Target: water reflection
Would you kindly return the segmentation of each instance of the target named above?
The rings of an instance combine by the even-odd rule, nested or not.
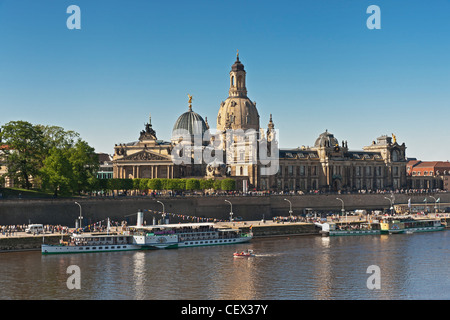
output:
[[[242,300],[276,299],[450,299],[449,259],[450,253],[448,243],[449,231],[422,234],[339,237],[325,237],[309,236],[301,237],[256,239],[249,244],[150,251],[43,256],[38,252],[9,253],[0,255],[0,299],[175,299],[186,300],[219,299]],[[78,265],[81,270],[81,290],[69,290],[65,284],[69,276],[66,272],[69,265]],[[378,265],[381,271],[381,290],[368,290],[366,283],[369,276],[366,272],[369,265]],[[252,248],[257,256],[249,258],[233,258],[233,252]]]
[[[146,293],[145,284],[147,276],[146,271],[145,265],[146,261],[145,259],[146,257],[145,252],[136,252],[133,256],[133,279],[134,286],[131,287],[135,290],[134,299],[139,300],[146,299]]]

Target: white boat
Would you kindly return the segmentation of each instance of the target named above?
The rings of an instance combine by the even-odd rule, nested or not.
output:
[[[140,250],[142,249],[141,245],[135,244],[133,236],[126,233],[124,234],[111,234],[107,233],[99,234],[83,233],[85,234],[73,234],[68,241],[60,240],[60,245],[42,244],[41,247],[41,254],[53,254],[76,253],[101,252],[112,252],[121,251]]]
[[[377,235],[381,234],[380,225],[379,223],[362,223],[355,225],[350,225],[346,226],[338,225],[335,223],[328,222],[324,223],[316,223],[314,224],[322,229],[321,234],[325,236],[342,236],[365,235]]]
[[[144,248],[149,249],[155,248],[155,249],[178,248],[200,246],[222,245],[242,243],[250,241],[253,237],[253,233],[245,233],[238,229],[224,228],[218,228],[212,223],[188,223],[184,224],[171,224],[161,225],[143,226],[138,229],[140,235],[135,237],[135,242]]]
[[[420,232],[426,232],[441,231],[445,229],[445,226],[441,223],[440,219],[413,219],[409,217],[400,217],[398,218],[386,218],[381,221],[381,232],[387,234],[397,234],[408,233],[408,234]]]
[[[204,246],[234,244],[251,241],[253,233],[244,233],[237,229],[228,229],[216,228],[213,223],[191,223],[189,224],[173,224],[131,227],[122,233],[84,234],[73,234],[69,241],[60,241],[59,245],[42,244],[41,249],[42,254],[78,253],[97,252],[108,252],[138,250],[153,249],[166,249],[199,246]]]

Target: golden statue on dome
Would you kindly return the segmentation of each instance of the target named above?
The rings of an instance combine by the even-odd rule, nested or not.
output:
[[[189,100],[188,98],[189,107],[189,110],[192,110],[192,97],[189,93],[188,96]]]

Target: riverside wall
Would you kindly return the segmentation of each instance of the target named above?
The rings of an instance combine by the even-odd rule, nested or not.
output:
[[[162,205],[155,200],[159,200],[164,203],[166,212],[170,213],[200,217],[214,218],[220,220],[228,220],[230,215],[230,206],[225,200],[231,201],[233,205],[233,217],[241,217],[245,220],[253,220],[270,219],[275,216],[289,216],[289,203],[283,199],[291,200],[294,216],[303,213],[306,208],[323,211],[333,210],[338,213],[343,205],[335,197],[340,197],[344,201],[346,210],[364,209],[369,210],[390,208],[390,202],[384,198],[390,196],[387,194],[329,194],[325,195],[282,195],[260,196],[214,196],[202,197],[198,196],[169,198],[161,197],[154,198],[150,197],[87,198],[83,199],[42,199],[38,200],[14,199],[0,199],[0,225],[38,223],[73,227],[80,213],[80,207],[74,203],[76,201],[81,204],[83,220],[83,225],[97,222],[109,218],[116,221],[126,221],[130,224],[136,224],[136,213],[141,208],[144,212],[144,219],[150,224],[154,216],[145,210],[151,210],[162,211]],[[440,203],[450,203],[450,193],[440,193],[438,194],[395,194],[395,204],[406,204],[411,197],[411,203],[423,203],[425,196],[433,196],[441,199]]]
[[[11,237],[0,237],[0,253],[7,252],[37,250],[41,250],[41,245],[44,241],[47,244],[58,244],[61,239],[65,240],[69,239],[67,235],[61,235],[55,234],[51,235],[47,234],[44,236],[40,235],[32,236],[19,237],[15,236]]]

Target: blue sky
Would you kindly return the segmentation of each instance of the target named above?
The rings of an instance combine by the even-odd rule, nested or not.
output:
[[[193,109],[208,120],[210,126],[214,128],[220,102],[228,97],[230,67],[234,63],[237,48],[247,73],[248,97],[256,102],[261,119],[261,127],[266,127],[271,113],[276,127],[280,130],[280,143],[283,148],[313,145],[318,135],[327,129],[340,140],[347,140],[350,149],[359,150],[383,134],[395,134],[399,142],[407,145],[407,156],[425,160],[450,160],[450,54],[450,40],[450,1],[317,0],[277,1],[252,0],[232,1],[210,0],[206,1],[76,0],[0,0],[0,125],[12,120],[24,120],[36,123],[60,126],[75,131],[99,152],[113,153],[113,144],[136,141],[151,112],[153,125],[159,139],[170,140],[171,130],[178,116],[187,110],[187,93],[193,94]],[[373,4],[381,8],[381,30],[370,30],[366,27],[367,7]],[[81,8],[81,30],[68,30],[66,8],[73,3]]]

